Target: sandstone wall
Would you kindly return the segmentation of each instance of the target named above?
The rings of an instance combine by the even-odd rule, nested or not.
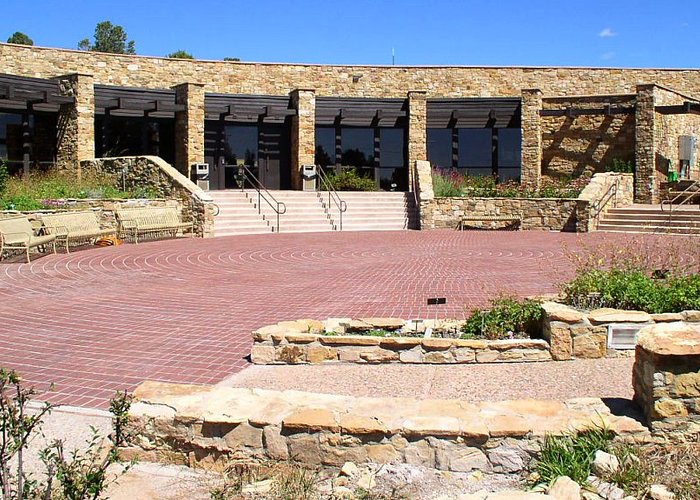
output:
[[[599,173],[593,175],[590,182],[582,191],[577,200],[577,232],[596,231],[598,222],[610,209],[633,204],[634,190],[634,174],[608,173]]]
[[[521,89],[540,89],[544,95],[554,96],[634,93],[637,83],[655,83],[700,96],[700,69],[554,68],[530,67],[452,67],[406,66],[339,66],[298,64],[247,63],[174,59],[97,53],[72,50],[0,44],[0,73],[46,78],[73,73],[93,75],[96,84],[154,88],[168,88],[186,82],[203,84],[205,92],[286,95],[297,88],[316,89],[317,96],[378,97],[405,97],[409,90],[426,90],[428,97],[505,96],[521,97]],[[353,75],[363,75],[357,82],[353,82]]]
[[[507,216],[522,217],[521,229],[532,230],[576,231],[577,217],[576,213],[577,203],[575,199],[519,198],[436,198],[420,202],[421,229],[458,228],[461,218],[465,216],[475,217],[482,216]],[[502,222],[474,221],[470,225],[492,228],[507,224]]]
[[[641,408],[649,425],[654,433],[673,439],[682,440],[696,440],[700,435],[700,328],[682,323],[673,323],[651,326],[641,331],[639,335],[633,372],[634,400]]]
[[[700,311],[686,311],[679,313],[649,314],[641,311],[631,311],[603,308],[585,312],[580,311],[559,303],[545,302],[542,306],[545,312],[543,324],[543,337],[550,343],[551,355],[554,360],[584,359],[593,359],[607,357],[616,357],[627,353],[632,354],[631,350],[620,351],[608,347],[608,325],[627,325],[640,328],[656,324],[664,324],[674,322],[685,322],[689,324],[697,324],[700,320]]]
[[[635,117],[634,113],[635,95],[603,96],[568,98],[543,98],[543,110],[586,109],[599,109],[608,103],[613,108],[631,108],[631,114],[600,114],[569,116],[545,116],[541,117],[542,141],[542,175],[558,178],[573,177],[605,171],[614,159],[634,162],[635,150]]]
[[[669,161],[673,170],[680,173],[679,146],[678,138],[682,135],[693,135],[700,140],[700,115],[694,114],[663,114],[656,112],[654,121],[655,161],[657,175],[661,181],[666,180],[667,166]],[[690,97],[671,90],[656,87],[655,92],[657,106],[672,105],[681,105],[687,101],[694,101]],[[691,179],[700,180],[700,152],[696,147],[695,156],[695,163],[691,165],[689,173]]]
[[[603,424],[622,439],[642,441],[649,438],[646,429],[632,418],[612,415],[609,408],[599,399],[589,398],[564,401],[509,401],[475,404],[457,400],[425,400],[390,398],[362,398],[291,391],[279,392],[254,389],[196,386],[145,382],[133,393],[137,399],[130,411],[132,433],[137,436],[132,447],[123,450],[125,457],[136,456],[148,461],[164,461],[200,466],[225,466],[229,459],[257,459],[290,460],[313,465],[342,466],[345,462],[406,463],[456,472],[515,473],[525,471],[537,452],[545,434],[558,435]]]
[[[81,168],[94,170],[113,176],[115,186],[128,190],[145,190],[155,194],[160,197],[177,199],[183,208],[183,221],[194,221],[195,233],[203,237],[213,237],[213,219],[216,210],[210,196],[168,164],[158,157],[149,156],[104,158],[88,160],[81,162]]]

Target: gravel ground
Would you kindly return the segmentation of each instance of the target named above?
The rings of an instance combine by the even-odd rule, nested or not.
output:
[[[576,360],[567,362],[461,365],[409,365],[405,364],[369,365],[314,365],[252,366],[220,382],[222,386],[260,388],[275,390],[296,390],[357,396],[382,397],[414,397],[424,399],[460,399],[473,402],[531,398],[560,400],[579,397],[619,398],[628,400],[632,398],[632,372],[633,358],[613,358],[594,360]]]

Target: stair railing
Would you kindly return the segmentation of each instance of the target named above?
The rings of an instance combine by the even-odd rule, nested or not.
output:
[[[673,198],[664,200],[661,203],[661,210],[664,211],[664,206],[669,205],[669,219],[677,208],[688,202],[696,195],[700,193],[700,181],[695,180],[687,187]]]
[[[342,232],[343,226],[343,214],[347,209],[347,203],[343,200],[342,200],[328,177],[320,166],[317,166],[317,174],[319,181],[320,187],[328,192],[328,202],[327,207],[330,208],[332,201],[338,210],[339,220],[338,230]],[[319,193],[319,197],[322,197],[321,193]]]
[[[265,201],[275,213],[276,219],[276,224],[273,228],[273,232],[280,233],[280,215],[286,213],[286,205],[282,202],[277,200],[265,187],[250,170],[246,165],[236,165],[238,172],[237,181],[242,192],[245,190],[246,179],[255,190],[257,195],[257,204],[258,214],[263,216],[262,211],[261,202]]]
[[[593,203],[591,218],[593,219],[595,227],[597,228],[601,214],[611,200],[614,200],[613,205],[613,209],[617,203],[617,194],[619,190],[619,186],[620,182],[619,178],[616,178],[614,183],[610,185],[601,198]]]

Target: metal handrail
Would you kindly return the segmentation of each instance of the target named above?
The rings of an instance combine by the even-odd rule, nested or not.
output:
[[[612,199],[617,199],[617,193],[619,189],[620,179],[616,178],[615,182],[609,186],[609,187],[600,199],[596,201],[593,207],[593,212],[592,216],[593,220],[597,222],[600,216],[600,215],[607,205]]]
[[[332,200],[338,209],[339,215],[339,230],[342,231],[343,227],[343,214],[347,209],[347,203],[341,199],[338,193],[323,170],[321,166],[317,166],[317,174],[320,181],[321,187],[325,187],[328,192],[328,207],[330,207]],[[318,197],[321,197],[320,192]]]
[[[661,202],[661,210],[664,211],[664,205],[666,204],[670,205],[669,214],[669,218],[671,217],[675,209],[681,206],[693,198],[693,196],[688,194],[692,190],[692,195],[700,193],[700,181],[695,180],[688,187],[678,194],[671,200],[667,199]],[[680,203],[676,204],[676,201],[680,199],[680,198],[684,198]]]
[[[262,214],[261,207],[261,200],[264,200],[272,209],[276,215],[276,228],[273,232],[280,233],[280,215],[286,213],[286,205],[282,202],[277,200],[257,178],[246,165],[235,165],[243,175],[244,179],[240,184],[241,191],[245,191],[245,184],[244,180],[247,179],[256,191],[257,195],[257,201],[258,215]]]

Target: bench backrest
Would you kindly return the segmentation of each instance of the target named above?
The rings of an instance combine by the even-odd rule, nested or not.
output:
[[[115,213],[118,220],[129,220],[138,222],[142,226],[153,226],[175,224],[181,223],[180,212],[177,207],[153,207],[123,208],[119,207]]]
[[[14,216],[6,219],[0,219],[0,232],[3,236],[4,240],[6,244],[13,244],[23,242],[27,242],[33,234],[33,228],[31,223],[26,216]]]
[[[48,233],[52,234],[56,232],[61,228],[66,228],[69,235],[73,232],[80,232],[99,231],[101,228],[95,213],[91,211],[82,211],[78,212],[71,212],[52,214],[46,214],[41,216],[42,222]]]

